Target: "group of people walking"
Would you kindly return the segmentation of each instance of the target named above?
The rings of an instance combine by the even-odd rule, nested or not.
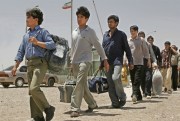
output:
[[[164,90],[168,92],[169,94],[172,93],[171,87],[171,77],[172,71],[174,72],[172,76],[173,82],[173,91],[177,90],[177,69],[180,65],[177,68],[177,63],[180,59],[176,61],[178,58],[177,46],[171,46],[170,42],[165,42],[165,48],[160,54],[160,49],[153,44],[154,39],[151,35],[145,42],[145,33],[138,30],[138,26],[134,25],[130,27],[131,36],[128,41],[125,33],[117,28],[119,21],[118,15],[110,15],[107,20],[109,30],[104,33],[102,45],[99,41],[94,30],[87,25],[90,15],[89,11],[86,7],[82,6],[78,8],[76,13],[78,26],[72,33],[72,42],[70,55],[71,59],[71,65],[74,76],[76,79],[76,85],[71,97],[71,117],[78,117],[80,114],[80,109],[83,97],[88,105],[87,113],[93,112],[94,109],[98,108],[97,103],[90,92],[87,83],[88,72],[91,66],[92,58],[92,46],[96,49],[101,59],[101,64],[99,69],[105,68],[109,88],[108,91],[111,102],[111,106],[108,108],[122,108],[126,103],[126,94],[123,87],[121,79],[121,72],[123,64],[124,54],[125,52],[128,63],[132,85],[132,99],[133,103],[142,100],[142,96],[151,97],[152,77],[152,67],[156,68],[161,67],[164,80]],[[40,27],[40,26],[43,21],[43,12],[38,8],[34,8],[26,11],[26,21],[29,28],[28,32],[24,36],[15,59],[15,65],[11,73],[16,76],[16,71],[24,56],[27,60],[29,88],[31,116],[32,121],[45,121],[43,114],[44,111],[46,115],[46,121],[50,121],[54,116],[55,108],[49,104],[44,94],[39,87],[47,70],[47,63],[44,57],[45,49],[55,49],[55,44],[47,30]],[[143,95],[141,93],[140,86],[142,90]]]

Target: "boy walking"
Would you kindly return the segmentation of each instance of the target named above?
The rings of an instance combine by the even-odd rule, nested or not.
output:
[[[145,58],[148,60],[147,65],[149,68],[151,67],[150,56],[148,49],[148,48],[144,39],[138,36],[138,26],[134,25],[130,27],[131,38],[130,38],[128,42],[129,42],[129,44],[133,58],[134,65],[134,69],[130,70],[130,74],[132,83],[132,99],[133,103],[138,103],[136,102],[142,100],[142,95],[140,89],[141,81],[142,77],[143,65],[144,65],[143,60]]]
[[[80,108],[83,97],[88,105],[88,110],[85,111],[88,112],[92,112],[97,106],[96,102],[91,94],[87,85],[87,80],[88,72],[90,68],[92,60],[92,47],[94,46],[97,51],[104,62],[104,65],[107,72],[109,69],[109,65],[107,61],[107,56],[106,58],[105,53],[93,29],[90,28],[87,24],[87,22],[90,16],[89,10],[85,7],[81,6],[83,7],[78,8],[77,13],[76,11],[78,26],[79,24],[78,28],[75,29],[72,34],[73,38],[72,37],[71,55],[70,53],[72,66],[74,76],[76,79],[77,80],[76,85],[71,97],[71,108],[72,114],[71,112],[71,117],[78,117],[80,112]]]
[[[46,116],[46,121],[50,121],[53,117],[54,115],[55,107],[51,106],[48,102],[44,94],[40,89],[40,85],[44,78],[45,74],[47,70],[47,63],[44,57],[46,49],[53,49],[55,48],[55,44],[47,30],[41,28],[40,26],[43,21],[43,14],[40,9],[36,8],[35,8],[28,10],[26,13],[27,18],[26,19],[27,27],[29,27],[29,31],[24,35],[23,40],[19,48],[17,55],[15,59],[15,64],[13,69],[12,70],[12,75],[14,76],[16,75],[16,71],[19,65],[22,61],[23,61],[24,55],[27,60],[27,75],[29,88],[30,102],[31,118],[33,119],[30,121],[45,121],[44,117],[43,116],[43,112],[45,112]]]

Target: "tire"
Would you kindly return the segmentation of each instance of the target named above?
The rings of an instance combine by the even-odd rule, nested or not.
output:
[[[18,87],[23,87],[24,83],[24,79],[22,78],[17,78],[15,82],[15,86]]]
[[[10,83],[1,83],[4,88],[8,88],[10,85]]]
[[[50,87],[54,86],[55,81],[56,80],[52,77],[48,79],[48,86]]]

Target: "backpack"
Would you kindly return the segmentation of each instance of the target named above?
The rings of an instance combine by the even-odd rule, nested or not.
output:
[[[68,41],[65,39],[56,35],[51,34],[51,38],[52,38],[55,44],[55,49],[51,50],[47,50],[46,48],[45,57],[46,60],[48,65],[48,69],[49,73],[58,74],[59,74],[63,71],[66,64],[67,56],[69,49]],[[42,27],[35,35],[34,37],[37,37],[39,33],[44,29]]]
[[[65,39],[56,35],[51,35],[52,38],[55,43],[56,49],[52,50],[46,50],[45,54],[45,58],[48,64],[48,68],[49,72],[55,74],[59,74],[64,70],[64,66],[66,65],[67,54],[69,50],[68,41]]]

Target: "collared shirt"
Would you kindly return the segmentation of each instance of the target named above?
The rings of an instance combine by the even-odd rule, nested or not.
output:
[[[103,37],[103,44],[102,44],[105,51],[106,55],[108,58],[109,65],[110,64],[117,65],[121,65],[123,64],[123,60],[124,52],[126,52],[126,55],[129,63],[132,64],[133,64],[133,61],[131,52],[127,41],[127,37],[125,33],[124,32],[117,29],[116,29],[111,37],[110,37],[109,33],[110,31],[105,32],[104,36]]]
[[[94,46],[98,53],[102,59],[103,60],[108,58],[105,55],[105,53],[95,33],[95,31],[88,26],[86,26],[86,28],[79,30],[81,29],[77,28],[73,31],[72,36],[73,37],[72,40],[71,51],[70,55],[71,59],[71,63],[76,63],[87,62],[91,62],[92,60],[92,47]]]
[[[163,68],[167,68],[171,67],[171,59],[172,55],[176,55],[177,54],[172,51],[173,50],[168,50],[164,49],[164,51],[163,49],[161,53],[162,59],[162,66]]]
[[[24,54],[27,59],[29,58],[36,57],[44,57],[45,53],[46,49],[48,49],[55,49],[55,44],[50,35],[48,31],[44,29],[40,28],[40,26],[36,26],[34,30],[30,30],[24,35],[23,40],[18,50],[18,52],[15,58],[15,60],[19,61],[19,62],[23,61],[24,56]],[[29,42],[29,38],[34,36],[34,37],[38,38],[36,39],[41,42],[45,42],[46,46],[46,48],[42,48]]]
[[[150,57],[149,51],[145,41],[143,38],[137,36],[135,39],[129,38],[129,41],[128,42],[132,53],[134,65],[144,65],[143,60],[143,58],[149,59]]]
[[[178,61],[179,61],[180,54],[179,53],[175,55],[172,55],[171,60],[171,65],[178,65]]]

